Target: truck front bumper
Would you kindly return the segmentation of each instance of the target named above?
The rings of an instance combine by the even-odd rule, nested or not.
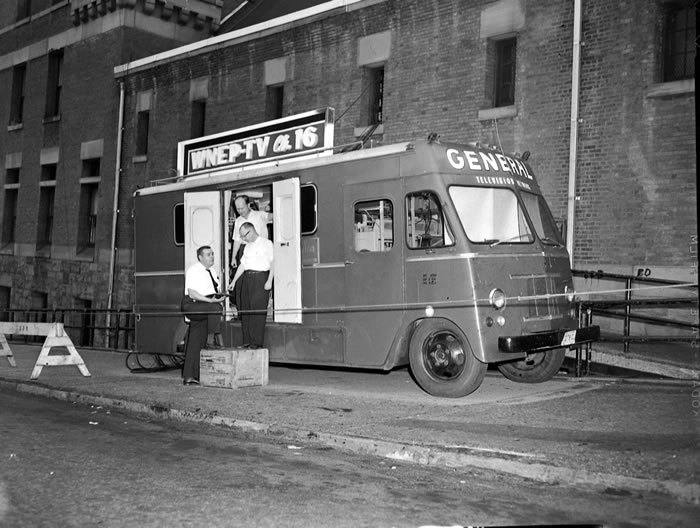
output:
[[[600,326],[589,326],[577,329],[564,329],[547,332],[507,337],[501,336],[498,340],[499,351],[506,353],[518,353],[538,351],[562,347],[572,347],[598,340],[600,337]]]

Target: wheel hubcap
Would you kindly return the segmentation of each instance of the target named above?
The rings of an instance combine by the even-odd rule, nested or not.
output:
[[[464,369],[466,359],[464,347],[460,340],[454,333],[447,331],[433,333],[424,343],[423,350],[423,358],[426,369],[433,377],[441,379],[452,379],[458,377]]]

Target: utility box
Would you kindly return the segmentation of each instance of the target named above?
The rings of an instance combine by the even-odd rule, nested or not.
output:
[[[233,388],[253,386],[264,386],[268,384],[268,373],[269,353],[267,349],[227,348],[225,349],[202,349],[200,356],[200,382],[202,386],[229,388]]]

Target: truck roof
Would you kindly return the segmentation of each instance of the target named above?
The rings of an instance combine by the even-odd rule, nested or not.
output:
[[[258,164],[209,172],[185,177],[179,177],[151,182],[152,186],[136,190],[133,196],[155,194],[227,184],[233,182],[259,180],[287,173],[350,162],[405,154],[412,155],[424,172],[429,171],[443,173],[468,173],[474,176],[477,184],[516,185],[527,188],[523,184],[528,182],[537,189],[537,184],[531,169],[524,161],[514,154],[507,155],[491,147],[473,143],[466,144],[425,140],[418,140],[334,154],[322,152],[295,158],[271,160]]]

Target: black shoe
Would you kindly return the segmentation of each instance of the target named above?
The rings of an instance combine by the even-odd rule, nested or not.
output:
[[[250,343],[244,343],[240,346],[243,348],[248,348],[250,347]]]
[[[184,377],[183,384],[186,385],[198,385],[200,384],[199,380],[196,379],[191,377],[186,377],[185,379]]]

